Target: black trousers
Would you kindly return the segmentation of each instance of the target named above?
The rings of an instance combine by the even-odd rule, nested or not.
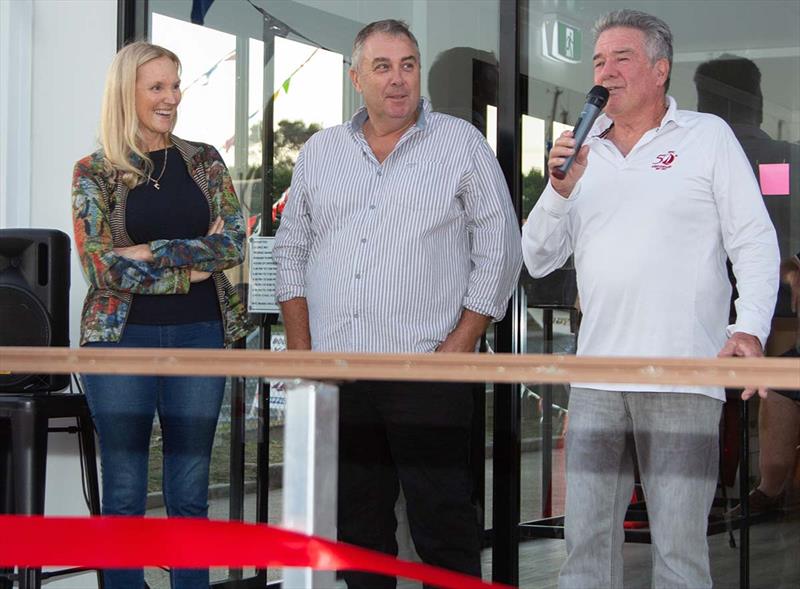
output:
[[[418,554],[425,563],[480,577],[481,533],[476,505],[472,501],[473,483],[469,461],[469,442],[473,406],[471,385],[458,383],[396,382],[361,381],[340,387],[340,449],[338,507],[338,534],[341,541],[393,555],[397,555],[395,505],[401,485],[405,496],[411,533]],[[396,578],[348,571],[342,574],[349,589],[394,589]]]
[[[776,392],[793,400],[800,403],[800,390],[777,390]],[[796,348],[793,348],[780,355],[782,357],[786,357],[793,358],[800,357],[800,347]]]

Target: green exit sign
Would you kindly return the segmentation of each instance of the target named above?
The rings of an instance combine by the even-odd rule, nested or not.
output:
[[[580,28],[556,19],[546,19],[543,25],[543,53],[545,57],[557,61],[568,63],[576,64],[581,62],[582,50],[582,31]]]
[[[558,55],[567,61],[576,62],[580,62],[581,58],[582,30],[562,22],[558,22],[558,32],[557,36],[558,46]]]

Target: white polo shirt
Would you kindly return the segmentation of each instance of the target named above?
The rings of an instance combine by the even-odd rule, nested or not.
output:
[[[531,276],[542,277],[562,266],[574,252],[582,315],[577,355],[651,357],[715,357],[731,332],[740,331],[755,335],[764,343],[768,335],[779,282],[779,256],[776,236],[749,162],[728,124],[714,115],[678,110],[675,100],[669,96],[669,107],[659,127],[647,132],[625,158],[610,140],[599,137],[612,123],[606,115],[600,115],[586,142],[590,147],[587,169],[568,200],[563,198],[548,184],[523,228],[523,255]],[[724,400],[723,388],[641,384],[574,383],[582,387],[609,390],[695,392]],[[726,270],[726,256],[732,260],[739,296],[736,301],[737,323],[727,327],[731,289]]]

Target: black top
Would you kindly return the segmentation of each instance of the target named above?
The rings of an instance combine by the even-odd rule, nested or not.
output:
[[[135,245],[161,239],[190,239],[206,236],[210,222],[210,211],[207,199],[189,174],[185,163],[179,151],[174,147],[170,147],[165,170],[159,181],[160,190],[156,189],[152,180],[138,186],[129,192],[126,204],[125,219],[127,232]],[[220,310],[213,279],[209,278],[203,282],[192,283],[188,294],[162,295],[134,295],[127,323],[157,325],[189,323],[220,320]],[[153,163],[152,179],[157,179],[164,165],[165,149],[148,153]]]
[[[794,244],[792,237],[793,226],[800,221],[800,209],[796,209],[792,202],[800,196],[800,146],[785,141],[775,140],[757,126],[753,125],[732,123],[731,127],[749,160],[756,178],[760,178],[760,164],[787,163],[790,167],[790,195],[765,195],[763,199],[769,215],[775,227],[781,259],[792,255]],[[776,304],[775,317],[795,317],[796,313],[791,308],[791,288],[781,281]]]

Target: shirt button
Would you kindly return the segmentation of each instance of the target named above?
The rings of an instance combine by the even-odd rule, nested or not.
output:
[[[377,173],[377,174],[379,177],[382,176],[383,172],[382,174],[382,170],[378,170]]]
[[[365,238],[361,238],[360,242],[363,244],[366,243],[367,239]]]
[[[355,276],[356,279],[360,279],[361,277],[361,273],[356,273]]]
[[[374,210],[376,207],[377,206],[373,204],[372,203],[369,207],[370,210]]]
[[[354,313],[353,317],[354,319],[358,319],[359,318],[359,314],[358,313]]]

